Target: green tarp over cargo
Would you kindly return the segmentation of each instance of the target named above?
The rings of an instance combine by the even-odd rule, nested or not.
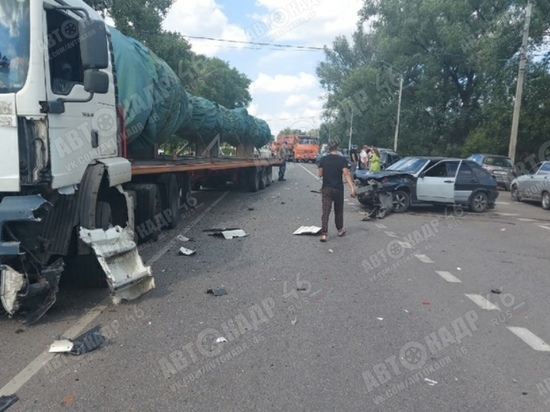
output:
[[[122,34],[114,28],[110,27],[116,70],[118,90],[118,103],[124,107],[124,118],[127,134],[128,149],[130,154],[151,148],[155,144],[161,144],[172,136],[195,143],[200,142],[208,145],[219,133],[221,140],[235,146],[250,144],[258,148],[266,144],[270,140],[271,132],[266,122],[249,115],[246,108],[228,109],[204,98],[187,93],[176,73],[162,60],[149,49],[138,41]]]
[[[149,49],[139,42],[122,34],[113,27],[109,27],[112,41],[117,77],[119,104],[123,104],[129,151],[145,149],[156,143],[160,144],[178,130],[190,117],[189,103],[187,94],[175,72],[162,60]]]

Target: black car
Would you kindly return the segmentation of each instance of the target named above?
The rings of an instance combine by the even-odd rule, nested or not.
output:
[[[393,211],[398,213],[406,211],[411,205],[430,204],[444,204],[465,205],[475,212],[482,212],[489,208],[493,208],[495,201],[498,196],[497,183],[490,174],[474,161],[453,158],[431,157],[407,157],[402,159],[380,172],[356,171],[355,175],[359,202],[364,205],[374,207],[373,200],[377,191],[392,193],[393,201]]]

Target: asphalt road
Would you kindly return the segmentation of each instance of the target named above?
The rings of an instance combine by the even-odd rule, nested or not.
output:
[[[164,232],[161,240],[140,250],[145,261],[152,263],[157,288],[133,302],[112,307],[105,290],[84,291],[65,286],[55,307],[36,326],[25,327],[16,319],[0,319],[0,395],[14,390],[20,399],[9,411],[283,411],[287,410],[388,411],[550,411],[550,325],[546,320],[550,307],[545,291],[550,290],[548,243],[550,232],[550,215],[538,205],[512,202],[508,192],[501,192],[495,210],[480,214],[426,207],[403,214],[392,214],[380,221],[362,221],[364,211],[355,199],[346,200],[345,221],[347,236],[338,239],[331,219],[328,243],[320,243],[317,236],[292,236],[301,225],[320,225],[320,202],[315,165],[287,165],[287,182],[276,182],[259,193],[219,190],[204,191],[198,195],[203,207],[174,230]],[[79,357],[46,353],[55,336],[72,334],[101,324],[108,341],[100,349]],[[249,235],[245,238],[228,240],[209,236],[203,229],[239,226]],[[180,245],[197,250],[196,256],[181,256],[176,253]],[[214,298],[207,289],[224,287],[228,294]],[[179,233],[194,240],[186,244],[174,239]]]

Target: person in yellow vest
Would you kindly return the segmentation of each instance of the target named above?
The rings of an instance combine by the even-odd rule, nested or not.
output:
[[[380,171],[380,154],[377,148],[373,147],[371,149],[371,156],[369,160],[369,170],[373,172],[377,172]]]

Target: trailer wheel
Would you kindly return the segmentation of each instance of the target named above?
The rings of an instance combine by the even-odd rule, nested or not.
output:
[[[266,172],[265,167],[263,167],[256,173],[258,173],[259,179],[259,190],[261,190],[265,189],[266,185]]]
[[[248,179],[248,190],[252,192],[256,192],[259,190],[260,182],[259,184],[260,178],[260,173],[257,172],[256,167],[252,167],[247,170]]]
[[[160,176],[159,180],[161,187],[162,209],[164,212],[168,228],[173,229],[177,227],[179,222],[179,187],[177,179],[174,174],[168,174]]]
[[[161,207],[162,201],[160,191],[156,184],[138,184],[134,186],[137,197],[136,224],[136,228],[139,238],[139,243],[151,240],[157,241],[161,230],[159,222],[157,218],[161,213]]]
[[[268,166],[266,169],[266,187],[268,187],[270,186],[272,182],[273,176],[272,166]]]
[[[111,205],[107,202],[99,201],[97,202],[95,218],[96,220],[95,227],[99,229],[107,230],[111,227],[112,223],[112,214]]]

